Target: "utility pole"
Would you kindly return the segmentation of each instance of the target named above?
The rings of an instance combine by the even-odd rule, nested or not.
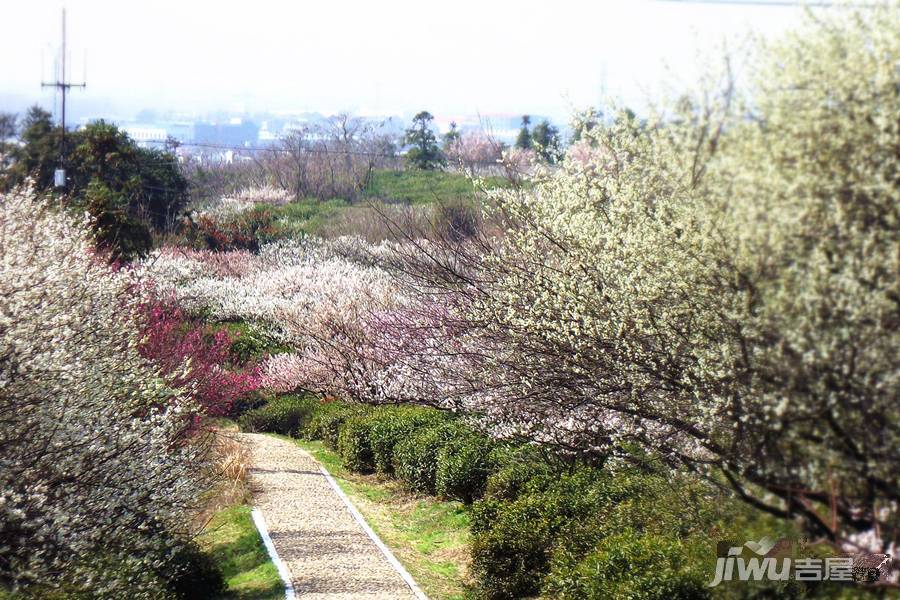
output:
[[[61,127],[59,164],[54,173],[54,185],[58,188],[66,188],[65,163],[66,109],[66,96],[70,88],[86,88],[86,82],[77,84],[66,81],[66,12],[64,7],[62,10],[62,43],[60,55],[60,67],[56,81],[48,83],[42,82],[42,88],[49,87],[55,87],[61,92]]]

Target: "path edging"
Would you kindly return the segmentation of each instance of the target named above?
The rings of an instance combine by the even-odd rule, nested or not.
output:
[[[354,518],[366,534],[382,553],[388,562],[398,573],[418,600],[429,600],[427,596],[416,583],[410,574],[396,558],[391,551],[371,528],[337,483],[323,465],[316,460],[321,472]]]
[[[264,519],[260,510],[254,507],[251,511],[251,517],[263,541],[268,554],[274,564],[281,579],[285,587],[285,600],[293,600],[296,598],[291,576],[287,567],[278,555],[273,542],[268,532]]]

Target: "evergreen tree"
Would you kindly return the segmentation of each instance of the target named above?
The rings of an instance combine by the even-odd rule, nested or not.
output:
[[[413,124],[405,133],[404,142],[412,147],[407,154],[407,162],[415,168],[427,170],[435,169],[444,165],[445,159],[437,143],[436,137],[430,126],[433,117],[428,111],[422,111],[413,118]]]
[[[522,123],[521,128],[515,143],[515,147],[521,149],[530,149],[532,146],[532,138],[529,130],[530,120],[530,115],[523,115],[521,122]]]
[[[552,125],[546,120],[542,120],[534,129],[532,133],[532,143],[539,156],[548,163],[554,163],[558,158],[560,153],[559,140],[559,132],[557,128]]]
[[[172,154],[153,149],[142,148],[114,125],[99,120],[78,131],[66,132],[67,205],[76,210],[89,212],[94,218],[94,230],[99,245],[109,250],[114,258],[128,259],[143,254],[150,248],[151,230],[163,231],[171,224],[188,199],[188,182],[180,171]],[[60,164],[60,144],[61,128],[53,124],[51,114],[36,106],[29,109],[22,126],[21,145],[12,152],[13,162],[2,182],[3,187],[9,188],[21,184],[30,177],[37,191],[52,191],[54,187],[54,171]]]
[[[455,143],[458,142],[461,137],[461,133],[460,133],[456,122],[451,122],[449,131],[443,135],[443,148],[445,153],[450,151]]]
[[[12,152],[14,160],[4,179],[4,187],[8,188],[21,183],[30,176],[38,190],[48,190],[53,184],[54,170],[58,166],[60,129],[53,124],[51,114],[38,106],[32,106],[27,112],[22,124],[21,141],[22,145]]]

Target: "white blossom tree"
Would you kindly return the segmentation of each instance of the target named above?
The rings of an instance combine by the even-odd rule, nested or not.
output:
[[[27,189],[5,194],[0,201],[0,583],[16,590],[41,585],[63,585],[68,593],[87,592],[98,597],[167,597],[164,581],[178,574],[172,558],[190,534],[189,511],[199,499],[207,481],[206,445],[201,436],[185,436],[194,409],[180,392],[175,391],[137,351],[137,296],[128,274],[111,272],[104,257],[95,255],[87,227],[50,208]]]

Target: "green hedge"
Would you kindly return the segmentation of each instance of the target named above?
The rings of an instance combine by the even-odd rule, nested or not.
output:
[[[435,487],[438,494],[445,497],[458,499],[466,503],[470,503],[483,495],[487,480],[495,465],[493,452],[495,445],[487,436],[473,432],[467,432],[450,440],[437,452],[437,465],[435,477]]]
[[[418,430],[398,443],[394,449],[393,458],[393,465],[395,476],[406,484],[410,490],[417,492],[435,494],[435,489],[438,453],[444,445],[462,432],[461,427],[456,423],[448,422],[430,425]]]
[[[309,396],[281,396],[271,401],[264,406],[246,412],[238,418],[238,422],[242,430],[253,432],[269,432],[294,436],[301,434],[321,403],[316,399]]]
[[[627,528],[623,532],[606,537],[589,553],[579,560],[572,554],[557,563],[543,584],[543,594],[561,600],[697,600],[711,597],[711,590],[706,585],[710,574],[704,570],[705,562],[698,554],[704,550],[709,553],[710,544],[689,539],[685,541],[672,534],[666,535],[640,533]]]
[[[354,404],[348,404],[334,401],[320,403],[313,413],[308,425],[303,435],[309,439],[322,440],[326,446],[333,450],[337,450],[338,444],[338,439],[342,425],[351,417],[365,415],[370,409],[365,406]]]
[[[472,523],[472,570],[486,598],[514,598],[539,594],[543,578],[549,571],[550,559],[564,529],[571,523],[591,518],[603,508],[591,488],[602,474],[586,469],[572,474],[559,474],[558,479],[545,489],[524,494],[512,500],[487,498],[474,504]]]
[[[484,495],[488,498],[503,500],[512,500],[524,494],[544,489],[557,477],[558,473],[564,466],[560,463],[555,463],[548,457],[543,456],[537,449],[531,446],[520,446],[500,445],[491,452],[490,460],[495,470],[486,482]]]
[[[473,598],[508,599],[539,595],[556,598],[638,598],[705,598],[715,559],[714,545],[706,532],[716,530],[721,539],[758,539],[763,535],[786,537],[796,536],[784,522],[767,521],[695,479],[676,475],[652,463],[648,457],[635,455],[628,465],[616,462],[602,468],[572,465],[530,446],[496,442],[470,428],[448,414],[429,408],[409,406],[369,407],[338,402],[323,402],[307,397],[282,397],[241,417],[240,424],[246,430],[279,432],[320,440],[338,452],[345,467],[353,471],[394,476],[412,490],[471,502],[471,572],[474,579]],[[779,595],[769,584],[737,589],[735,597],[747,597],[747,591]],[[715,594],[729,593],[725,586]]]
[[[337,450],[345,467],[353,471],[364,473],[372,473],[375,469],[371,438],[371,432],[373,428],[373,422],[378,418],[377,414],[350,416],[339,429],[337,444]]]
[[[395,447],[403,440],[409,437],[419,430],[437,424],[447,422],[448,418],[446,414],[434,409],[412,406],[391,406],[377,409],[377,418],[372,423],[370,438],[375,470],[380,474],[389,475],[394,475],[393,460]]]

